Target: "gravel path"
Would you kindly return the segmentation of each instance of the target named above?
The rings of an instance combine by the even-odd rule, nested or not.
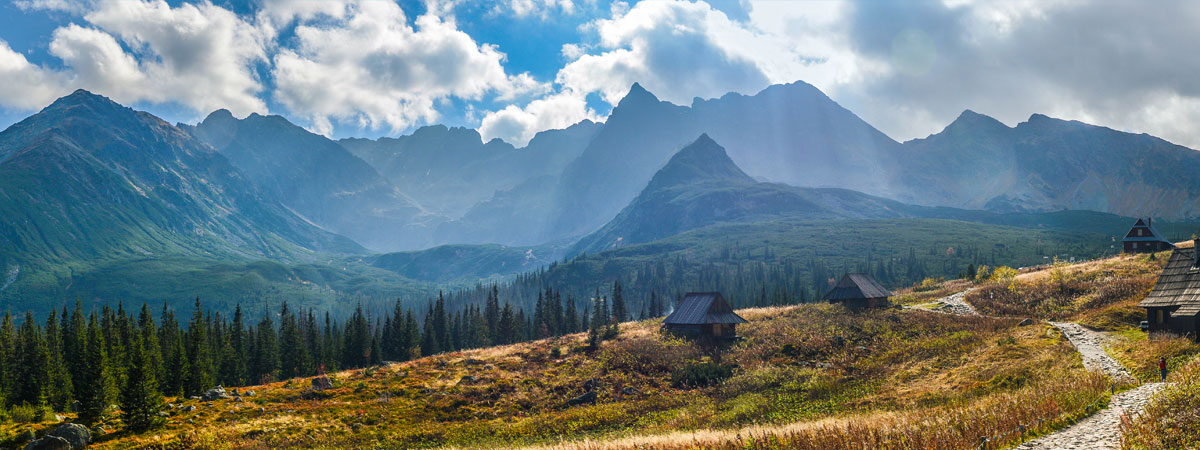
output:
[[[1149,383],[1117,395],[1112,398],[1107,408],[1061,431],[1019,445],[1016,449],[1021,450],[1114,450],[1120,448],[1120,420],[1123,414],[1138,414],[1153,396],[1164,387],[1165,383]]]
[[[951,314],[962,315],[980,315],[972,306],[964,301],[964,296],[972,290],[970,289],[940,298],[932,302],[936,306],[926,307],[920,307],[914,306],[913,309],[920,309]]]
[[[1051,322],[1052,325],[1059,329],[1076,348],[1081,355],[1084,367],[1089,370],[1096,371],[1102,371],[1114,380],[1132,382],[1136,381],[1124,367],[1105,352],[1104,345],[1108,338],[1102,333],[1090,330],[1078,324],[1062,322]]]

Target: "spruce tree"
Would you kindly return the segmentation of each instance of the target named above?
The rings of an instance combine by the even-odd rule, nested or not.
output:
[[[82,371],[83,376],[77,384],[79,388],[78,400],[80,404],[78,417],[81,422],[88,425],[95,424],[101,420],[107,407],[110,403],[110,374],[106,352],[106,346],[98,319],[94,313],[89,318],[86,330],[86,345],[83,352]]]
[[[5,403],[11,406],[16,398],[13,392],[18,375],[15,370],[19,361],[16,331],[10,313],[6,312],[0,326],[0,393],[5,393],[7,397]]]
[[[31,312],[26,312],[19,334],[17,359],[18,363],[15,367],[15,381],[11,394],[10,403],[16,405],[27,405],[40,406],[44,404],[46,385],[48,381],[48,370],[46,345],[40,328]]]
[[[131,341],[127,350],[128,364],[125,383],[121,392],[122,422],[132,431],[139,432],[147,430],[161,424],[163,420],[157,415],[162,409],[162,397],[158,390],[156,372],[152,362],[152,352],[146,347],[140,334]]]
[[[257,326],[255,333],[255,343],[251,363],[251,370],[252,382],[263,383],[273,380],[275,371],[279,360],[277,339],[273,323],[265,312],[263,317]]]
[[[66,411],[74,397],[73,384],[63,356],[62,339],[63,335],[58,324],[58,315],[53,311],[47,319],[45,332],[47,355],[47,379],[46,392],[48,404],[56,411]]]
[[[620,281],[614,281],[612,296],[612,308],[613,322],[617,323],[626,321],[629,318],[626,304],[623,296],[622,287]]]
[[[198,396],[213,386],[210,370],[212,362],[206,323],[199,297],[195,301],[195,309],[186,334],[187,340],[186,352],[189,365],[184,386],[184,393],[188,396]]]
[[[307,353],[296,316],[289,309],[287,303],[283,302],[281,306],[279,339],[280,351],[280,369],[281,377],[285,379],[304,375],[305,368],[307,364]]]

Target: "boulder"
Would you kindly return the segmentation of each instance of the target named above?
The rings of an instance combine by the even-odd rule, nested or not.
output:
[[[331,381],[327,376],[322,375],[312,378],[312,389],[317,391],[321,391],[333,388]]]
[[[622,395],[631,396],[636,395],[640,392],[638,390],[632,387],[626,387],[621,390]]]
[[[92,440],[92,434],[85,426],[74,423],[65,423],[60,425],[51,431],[48,436],[61,438],[65,440],[69,443],[72,450],[78,450],[87,446]]]
[[[202,400],[207,401],[212,401],[222,399],[227,399],[232,398],[226,391],[222,386],[218,386],[205,392],[202,397]]]
[[[464,376],[460,379],[459,384],[472,384],[478,382],[478,378],[472,375],[468,375]]]
[[[35,433],[31,430],[28,429],[16,436],[14,440],[15,443],[29,442],[35,439],[36,437]]]
[[[94,439],[98,438],[106,434],[107,430],[101,425],[96,425],[90,429],[91,434],[91,438]]]
[[[1018,323],[1019,326],[1028,326],[1033,325],[1036,323],[1030,318],[1025,318]]]
[[[590,379],[584,382],[583,387],[585,391],[592,391],[599,387],[599,381],[595,379]]]
[[[585,404],[595,404],[597,400],[598,396],[595,391],[589,391],[568,401],[568,406],[573,406]]]
[[[252,390],[248,390],[247,392],[246,390],[245,396],[251,397],[255,397],[256,396],[256,392]]]
[[[70,443],[63,438],[51,436],[47,436],[30,442],[24,447],[24,450],[73,450]]]
[[[183,411],[188,412],[194,411],[197,408],[193,405],[188,405],[183,407]]]

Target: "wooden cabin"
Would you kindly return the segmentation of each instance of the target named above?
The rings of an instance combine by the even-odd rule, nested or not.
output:
[[[886,307],[890,306],[890,292],[865,274],[859,273],[849,273],[844,276],[822,299],[831,303],[841,303],[847,307],[856,309],[863,308]]]
[[[1176,248],[1172,253],[1166,265],[1160,274],[1153,289],[1138,305],[1146,309],[1149,332],[1167,332],[1196,339],[1200,336],[1200,259],[1200,254],[1194,248]],[[1194,244],[1200,245],[1199,239]]]
[[[1122,240],[1124,253],[1146,253],[1163,251],[1173,249],[1175,246],[1160,235],[1153,227],[1151,218],[1144,219],[1138,218],[1134,225],[1130,229]]]
[[[737,338],[736,325],[747,321],[735,313],[719,292],[695,292],[686,294],[677,304],[674,311],[663,320],[663,329],[677,335],[694,338],[701,340],[724,340]]]

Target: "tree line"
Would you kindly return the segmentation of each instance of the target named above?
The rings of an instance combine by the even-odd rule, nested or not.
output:
[[[196,397],[217,386],[244,386],[416,358],[441,353],[589,331],[594,341],[616,334],[616,323],[650,314],[663,315],[670,309],[666,298],[657,297],[642,315],[630,313],[619,282],[603,296],[597,288],[588,308],[579,308],[575,299],[549,287],[539,293],[532,312],[500,300],[499,288],[494,284],[482,305],[467,305],[452,312],[442,294],[422,307],[407,307],[398,299],[389,312],[373,314],[359,306],[345,322],[333,319],[329,313],[295,308],[284,302],[275,310],[265,310],[254,323],[239,304],[230,316],[206,310],[198,297],[185,323],[166,305],[156,314],[144,303],[136,314],[119,305],[85,313],[82,303],[52,313],[41,323],[29,312],[18,325],[8,312],[0,322],[0,396],[5,407],[30,407],[77,412],[79,422],[92,425],[115,413],[109,405],[117,404],[123,424],[136,432],[159,425],[165,397]]]

